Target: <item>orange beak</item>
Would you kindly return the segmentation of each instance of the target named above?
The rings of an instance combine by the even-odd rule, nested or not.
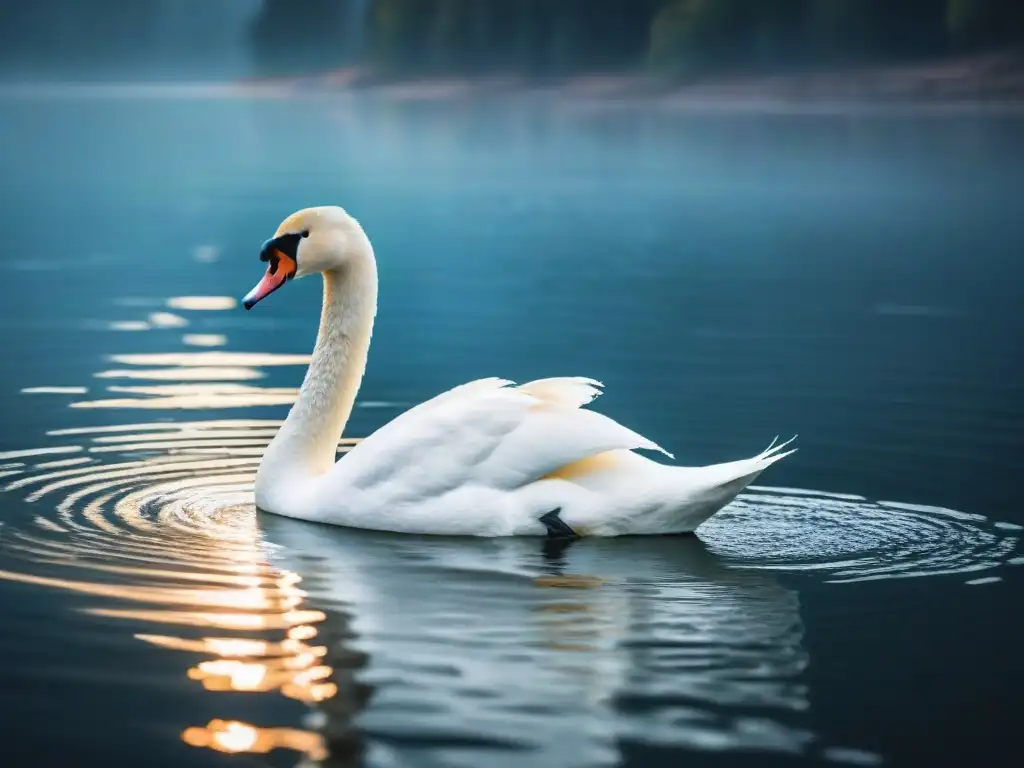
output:
[[[243,299],[243,305],[246,310],[250,309],[257,303],[281,287],[288,280],[294,277],[297,269],[297,263],[293,258],[280,250],[273,248],[267,252],[268,267],[263,277],[259,282]]]

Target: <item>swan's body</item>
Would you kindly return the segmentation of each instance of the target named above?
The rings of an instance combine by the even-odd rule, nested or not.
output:
[[[298,398],[261,461],[255,484],[256,505],[264,511],[294,518],[355,527],[408,533],[487,536],[540,535],[551,532],[548,514],[558,509],[557,518],[579,535],[666,534],[692,531],[726,504],[765,469],[791,452],[777,445],[750,459],[698,468],[662,465],[634,452],[637,448],[668,453],[647,439],[607,417],[585,408],[599,393],[600,383],[584,378],[552,378],[517,386],[500,379],[481,379],[450,390],[406,412],[361,442],[335,463],[338,440],[350,414],[365,367],[376,309],[377,273],[371,245],[359,225],[339,207],[307,209],[287,218],[262,254],[271,264],[266,276],[246,299],[247,309],[292,277],[322,271],[324,278],[324,303],[316,346]]]

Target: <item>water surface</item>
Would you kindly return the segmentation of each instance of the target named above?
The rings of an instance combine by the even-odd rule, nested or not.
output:
[[[1022,568],[1016,463],[1024,417],[1019,356],[1024,149],[1020,117],[985,115],[703,115],[545,104],[419,103],[364,97],[326,100],[51,95],[0,101],[7,276],[0,311],[8,361],[0,394],[0,599],[5,611],[0,682],[6,766],[88,759],[107,765],[243,765],[584,766],[821,762],[840,764],[1001,763],[1012,745],[1020,682]],[[345,205],[371,233],[381,267],[381,304],[367,378],[346,437],[359,438],[413,404],[471,378],[589,375],[608,386],[597,406],[695,465],[753,455],[778,434],[800,433],[800,449],[692,537],[587,540],[557,552],[533,542],[436,539],[328,529],[255,514],[250,483],[261,453],[295,395],[316,330],[320,286],[300,280],[245,314],[234,301],[259,278],[258,246],[294,208],[333,202]]]

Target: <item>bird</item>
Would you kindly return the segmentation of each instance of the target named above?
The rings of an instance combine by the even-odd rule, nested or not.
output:
[[[699,467],[685,467],[653,460],[638,450],[672,459],[672,455],[650,440],[587,406],[604,390],[601,382],[585,377],[551,377],[517,385],[504,378],[484,378],[457,386],[413,407],[366,437],[336,461],[338,443],[354,406],[367,363],[378,298],[377,262],[369,237],[356,219],[340,206],[320,206],[300,210],[286,217],[260,251],[266,274],[242,301],[246,311],[293,280],[320,273],[324,282],[319,332],[305,377],[287,417],[263,453],[254,482],[255,505],[262,512],[319,523],[409,534],[488,537],[533,536],[571,540],[585,537],[689,533],[730,502],[766,468],[793,453],[792,440],[772,445],[751,458]]]

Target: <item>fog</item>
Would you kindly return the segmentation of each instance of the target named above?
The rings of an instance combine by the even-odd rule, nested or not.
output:
[[[8,80],[40,79],[79,80],[104,79],[141,80],[215,78],[241,76],[251,71],[251,51],[247,31],[261,7],[261,0],[133,0],[129,3],[122,0],[35,0],[27,2],[5,4],[0,10],[0,73]]]

